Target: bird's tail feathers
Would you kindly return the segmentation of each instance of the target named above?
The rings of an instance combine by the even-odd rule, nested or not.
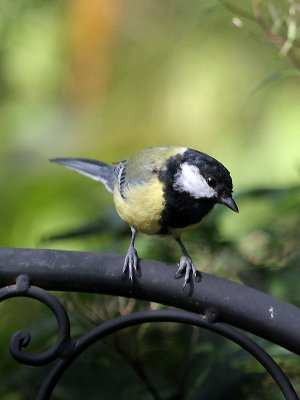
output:
[[[53,159],[50,159],[51,162],[55,162],[64,166],[79,173],[98,181],[102,182],[110,193],[113,193],[114,179],[114,167],[103,162],[95,160],[87,159],[63,158],[57,158]]]

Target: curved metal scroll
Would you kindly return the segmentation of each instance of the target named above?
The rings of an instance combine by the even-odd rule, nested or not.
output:
[[[0,289],[0,302],[6,299],[14,297],[27,297],[35,299],[47,305],[55,315],[58,325],[58,336],[56,341],[52,348],[45,352],[40,354],[30,354],[23,351],[23,348],[27,346],[31,340],[30,333],[26,331],[18,331],[13,334],[10,343],[10,350],[14,358],[21,363],[33,366],[39,366],[48,364],[67,353],[72,348],[72,342],[70,339],[70,323],[68,315],[63,305],[58,301],[56,297],[45,291],[35,287],[30,287],[28,277],[25,275],[20,275],[16,281],[16,285],[5,287]]]
[[[163,310],[139,312],[126,316],[119,317],[106,322],[95,328],[75,341],[70,338],[70,324],[68,316],[62,304],[51,294],[39,288],[30,286],[29,279],[26,275],[20,275],[16,281],[16,285],[7,286],[0,289],[0,301],[14,297],[29,297],[37,300],[45,304],[52,310],[56,317],[58,325],[58,336],[56,342],[50,350],[40,354],[31,355],[22,349],[28,345],[30,338],[30,333],[21,331],[17,332],[12,336],[10,344],[11,353],[17,361],[29,365],[45,365],[57,360],[44,381],[35,400],[45,400],[49,399],[56,385],[70,364],[85,350],[99,340],[112,333],[127,327],[148,322],[176,322],[188,324],[208,329],[224,336],[238,344],[250,353],[261,363],[274,379],[284,396],[288,400],[298,400],[297,396],[287,377],[275,362],[263,349],[241,332],[222,322],[215,321],[217,315],[214,309],[207,309],[204,315],[178,310]]]

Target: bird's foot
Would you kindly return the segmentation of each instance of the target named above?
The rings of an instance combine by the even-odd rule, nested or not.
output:
[[[190,279],[190,274],[192,273],[196,279],[197,275],[197,271],[195,267],[191,258],[187,255],[182,255],[179,262],[178,267],[179,267],[174,277],[175,279],[181,276],[181,275],[185,270],[185,276],[184,280],[183,289],[184,289],[187,283]]]
[[[137,276],[139,275],[138,264],[139,261],[137,252],[133,245],[130,245],[130,246],[126,255],[125,259],[122,273],[122,277],[124,277],[128,270],[128,275],[131,282],[133,281],[134,273],[134,271]]]

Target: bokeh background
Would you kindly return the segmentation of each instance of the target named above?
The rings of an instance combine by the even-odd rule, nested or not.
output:
[[[298,52],[298,23],[300,11],[296,1],[278,0],[272,2],[241,0],[238,5],[244,12],[224,1],[130,0],[2,0],[0,4],[0,158],[1,216],[0,235],[2,247],[54,248],[58,249],[126,253],[130,238],[129,229],[116,215],[110,194],[98,183],[48,162],[49,157],[82,157],[98,159],[109,163],[122,160],[143,148],[162,144],[186,146],[208,153],[222,162],[231,172],[234,184],[234,195],[240,209],[239,216],[220,206],[200,228],[187,234],[190,252],[198,268],[257,288],[299,306],[299,248],[300,88]],[[185,399],[282,399],[273,382],[253,359],[224,339],[186,327],[164,324],[135,328],[115,336],[80,358],[55,391],[52,399],[102,398]],[[43,307],[31,301],[11,300],[1,306],[0,346],[1,364],[0,394],[3,400],[32,399],[47,371],[17,365],[11,358],[8,349],[9,336],[17,329],[29,328],[33,338],[28,350],[39,351],[47,349],[55,339],[56,326],[54,320]],[[74,338],[104,320],[139,309],[157,308],[159,305],[102,296],[58,294],[71,314]],[[140,257],[176,262],[180,251],[170,240],[139,235],[137,245]],[[258,340],[284,369],[299,392],[300,388],[299,359],[291,353],[266,342]],[[149,381],[157,394],[149,391]]]

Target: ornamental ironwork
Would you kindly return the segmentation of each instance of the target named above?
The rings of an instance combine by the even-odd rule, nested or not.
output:
[[[94,253],[74,252],[50,250],[40,250],[1,248],[0,253],[0,301],[14,297],[29,297],[45,304],[55,315],[58,327],[57,340],[50,349],[40,354],[30,354],[24,350],[30,341],[30,334],[25,331],[15,332],[10,341],[10,352],[19,363],[34,366],[40,366],[52,363],[50,371],[41,385],[35,400],[49,400],[56,385],[72,362],[84,351],[98,341],[115,332],[130,326],[152,322],[177,322],[207,329],[217,333],[235,342],[251,354],[270,374],[287,400],[296,400],[298,397],[288,378],[272,358],[254,341],[247,336],[241,329],[266,339],[300,355],[300,310],[291,304],[281,301],[257,290],[204,273],[199,273],[198,282],[193,282],[182,289],[182,281],[173,279],[177,266],[149,260],[140,260],[140,276],[132,282],[127,279],[121,279],[120,274],[125,259],[120,256]],[[106,321],[77,339],[72,338],[70,334],[70,321],[64,305],[48,290],[87,292],[115,295],[147,300],[178,308],[178,310],[170,309],[138,312]]]

